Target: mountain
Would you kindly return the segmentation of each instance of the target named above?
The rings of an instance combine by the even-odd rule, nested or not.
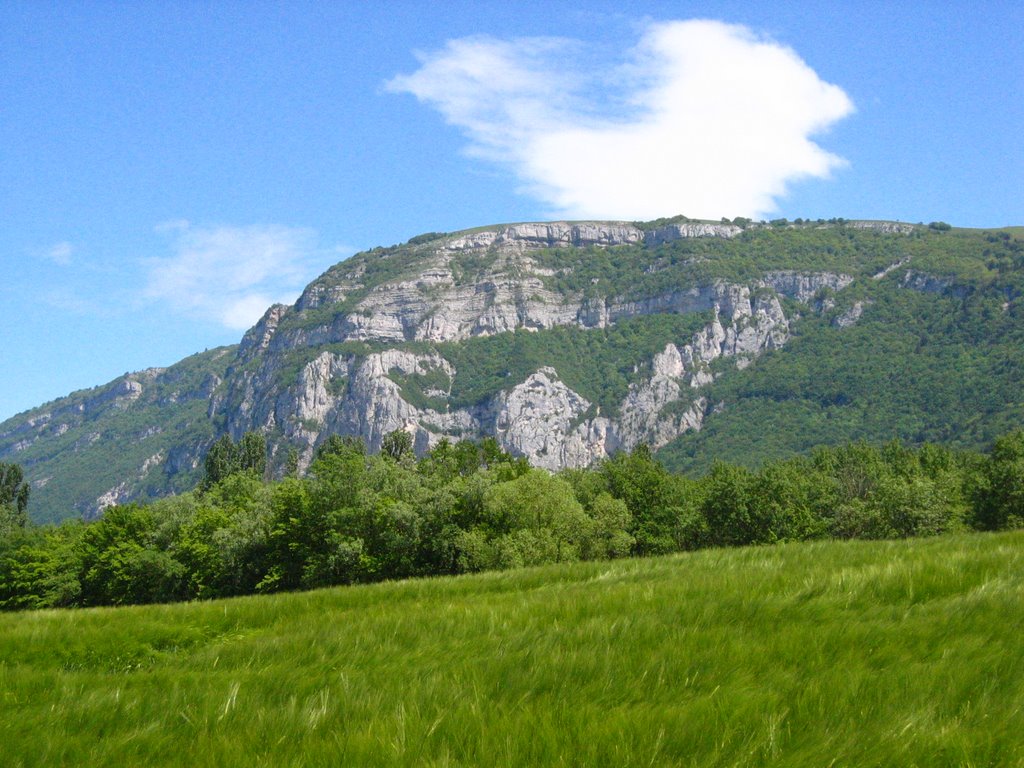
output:
[[[282,472],[293,447],[303,468],[330,433],[361,435],[374,450],[390,430],[408,429],[419,452],[443,439],[494,435],[503,447],[549,469],[586,465],[622,449],[648,444],[675,468],[701,470],[717,456],[745,463],[851,439],[933,441],[977,448],[1024,420],[1020,386],[1024,379],[1024,240],[1020,229],[985,231],[878,221],[704,222],[679,218],[648,223],[602,222],[527,223],[421,235],[402,245],[362,252],[326,270],[291,307],[273,305],[237,346],[207,351],[165,369],[150,369],[53,402],[0,423],[0,460],[19,462],[33,484],[32,515],[37,521],[96,514],[107,504],[176,491],[195,483],[205,451],[220,434],[259,430],[269,438],[271,469]]]

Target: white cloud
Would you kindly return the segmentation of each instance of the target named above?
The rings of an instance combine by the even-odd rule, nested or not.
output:
[[[71,243],[64,241],[54,245],[43,254],[44,258],[61,266],[67,266],[71,263],[71,259],[75,249]]]
[[[504,41],[484,36],[453,40],[441,51],[420,55],[421,67],[412,74],[395,77],[386,85],[392,91],[409,93],[439,110],[446,120],[466,133],[470,154],[507,164],[522,182],[524,191],[552,205],[556,214],[573,217],[652,218],[680,213],[703,218],[743,215],[759,218],[775,209],[789,182],[807,178],[826,178],[846,162],[810,139],[855,110],[842,88],[825,82],[790,48],[758,36],[746,27],[703,20],[651,23],[622,62],[595,70],[582,43],[546,37]]]
[[[186,219],[177,219],[167,220],[159,223],[154,227],[154,231],[158,233],[164,233],[184,230],[189,228],[190,222]]]
[[[336,253],[326,254],[317,247],[315,233],[310,230],[277,226],[193,226],[182,220],[159,225],[156,230],[172,237],[172,256],[147,259],[148,278],[144,294],[146,298],[163,301],[181,313],[218,322],[229,328],[242,330],[250,327],[273,302],[292,302],[307,282],[329,263],[337,260]]]

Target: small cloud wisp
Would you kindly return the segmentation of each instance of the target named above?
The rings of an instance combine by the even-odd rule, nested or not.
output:
[[[172,237],[172,256],[146,259],[147,279],[144,295],[146,299],[162,301],[180,313],[206,320],[212,320],[234,330],[248,329],[272,303],[293,301],[311,276],[323,265],[325,253],[317,247],[316,234],[311,230],[278,226],[197,226],[181,221],[158,226],[156,231]]]
[[[52,246],[43,254],[44,258],[60,266],[67,266],[71,264],[74,248],[70,242],[62,241]]]

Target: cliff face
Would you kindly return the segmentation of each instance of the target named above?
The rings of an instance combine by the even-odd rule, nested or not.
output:
[[[652,248],[686,238],[734,238],[743,231],[732,224],[684,223],[645,231],[627,223],[516,224],[438,239],[416,249],[416,272],[368,286],[366,263],[329,273],[309,286],[293,308],[274,306],[244,339],[238,355],[246,367],[230,378],[229,393],[217,410],[236,437],[248,430],[279,433],[300,450],[300,467],[309,463],[318,444],[331,433],[360,435],[376,450],[384,434],[399,428],[411,432],[417,450],[424,451],[444,437],[494,436],[504,448],[546,468],[579,467],[644,442],[659,448],[686,430],[700,428],[710,405],[700,391],[715,379],[712,364],[721,359],[742,368],[768,350],[781,348],[789,337],[790,321],[781,303],[787,298],[813,311],[812,300],[822,291],[840,291],[852,282],[852,276],[829,271],[771,271],[745,284],[720,280],[673,284],[637,295],[626,286],[609,295],[560,290],[551,279],[559,273],[558,250]],[[449,396],[457,370],[436,348],[428,352],[391,348],[362,355],[326,349],[304,364],[290,387],[275,386],[296,350],[325,348],[355,342],[373,345],[443,345],[525,329],[538,332],[563,326],[597,330],[642,315],[712,313],[711,321],[691,338],[667,341],[619,402],[616,416],[596,415],[593,402],[561,381],[557,362],[542,366],[470,407],[453,406]],[[399,381],[410,376],[434,379],[433,407],[420,407],[404,398]],[[330,307],[344,307],[343,311],[324,313]]]
[[[668,226],[645,232],[630,224],[583,223],[518,224],[440,239],[414,251],[417,263],[414,273],[368,286],[366,263],[322,277],[308,287],[293,308],[273,307],[242,343],[242,355],[351,341],[394,343],[413,341],[444,342],[511,331],[521,328],[541,329],[570,324],[596,328],[636,314],[708,308],[708,295],[693,291],[648,298],[646,304],[589,301],[551,289],[546,279],[556,272],[533,258],[533,253],[557,250],[667,243],[687,237],[734,237],[743,230],[733,225],[694,223]],[[280,322],[289,315],[350,303],[350,311],[335,313],[328,322],[279,331]]]
[[[198,355],[167,369],[150,369],[57,401],[0,424],[0,460],[20,462],[34,485],[33,510],[38,520],[99,513],[104,505],[181,490],[195,483],[206,448],[221,434],[260,430],[269,440],[272,467],[280,471],[291,448],[298,449],[301,467],[306,467],[329,434],[360,435],[375,451],[388,431],[407,429],[420,453],[445,438],[494,436],[504,448],[545,468],[581,467],[642,443],[658,448],[699,429],[735,405],[717,384],[723,377],[756,373],[765,354],[785,355],[794,338],[810,332],[845,333],[882,311],[893,313],[893,295],[917,296],[919,301],[965,300],[977,292],[955,273],[935,269],[952,259],[928,260],[929,249],[948,246],[958,259],[966,247],[919,227],[889,222],[850,222],[748,227],[686,220],[654,227],[615,222],[518,224],[415,238],[405,245],[367,251],[332,267],[310,284],[293,306],[275,305],[235,346]],[[1004,312],[1011,312],[1016,293],[1004,288],[999,297]],[[977,236],[978,264],[993,245]]]

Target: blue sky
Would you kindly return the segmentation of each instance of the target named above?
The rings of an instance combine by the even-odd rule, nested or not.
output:
[[[1018,42],[1024,14],[1020,3],[906,3],[590,2],[582,9],[568,3],[53,3],[8,1],[0,7],[0,296],[4,311],[0,418],[129,371],[173,362],[197,350],[233,342],[271,301],[293,299],[306,282],[353,251],[399,242],[424,231],[447,231],[495,222],[593,216],[633,219],[665,215],[884,218],[984,227],[1024,224],[1024,47]]]

